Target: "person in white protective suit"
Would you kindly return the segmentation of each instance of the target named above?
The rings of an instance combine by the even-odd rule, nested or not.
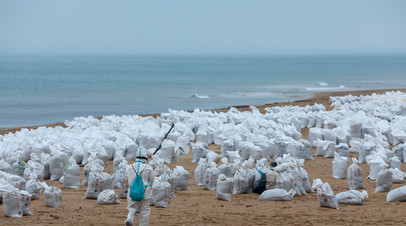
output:
[[[127,208],[129,212],[125,224],[126,226],[130,226],[134,225],[134,218],[136,214],[140,214],[140,221],[139,225],[149,225],[150,206],[150,202],[152,194],[151,188],[154,182],[153,169],[148,163],[147,153],[144,148],[140,147],[138,151],[135,163],[128,165],[125,172],[128,178],[128,183],[130,188],[132,184],[137,175],[137,170],[142,179],[143,184],[145,188],[144,193],[144,199],[138,202],[131,199],[130,194],[130,189],[129,190],[127,196],[128,207]]]

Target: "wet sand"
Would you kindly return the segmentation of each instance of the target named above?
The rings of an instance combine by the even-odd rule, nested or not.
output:
[[[151,207],[150,224],[155,225],[371,225],[406,225],[406,218],[404,211],[406,203],[386,203],[386,193],[374,193],[375,187],[375,182],[367,179],[369,167],[366,163],[359,164],[363,171],[364,183],[369,194],[366,204],[361,206],[353,205],[341,205],[339,210],[319,207],[316,193],[312,193],[305,196],[295,196],[292,201],[284,202],[264,202],[258,200],[259,195],[254,193],[233,195],[231,202],[216,200],[216,191],[209,191],[194,185],[194,171],[197,165],[196,163],[191,163],[192,155],[191,151],[188,155],[180,156],[179,161],[168,165],[172,169],[178,165],[182,165],[190,174],[190,191],[177,191],[176,196],[172,200],[169,208],[161,208]],[[66,189],[58,182],[45,181],[50,185],[62,188],[63,208],[51,208],[45,206],[43,193],[41,199],[32,201],[31,208],[35,215],[21,218],[8,218],[0,215],[0,225],[123,225],[127,213],[125,199],[120,199],[121,205],[98,205],[96,200],[83,199],[86,191],[86,186],[79,189]],[[336,179],[332,177],[331,159],[314,156],[316,149],[311,149],[315,160],[306,161],[304,168],[308,171],[310,181],[319,177],[324,182],[329,182],[335,194],[348,190],[347,179]],[[329,97],[351,94],[356,95],[363,95],[386,92],[386,90],[369,91],[335,92],[317,94],[313,97],[305,100],[288,103],[280,103],[258,106],[261,111],[270,106],[295,105],[304,106],[308,104],[319,103],[329,106]],[[208,148],[220,154],[220,146],[210,144]],[[1,130],[0,134],[17,131],[21,128]],[[302,135],[303,139],[308,139],[308,129],[302,129]],[[112,164],[108,164],[106,171],[112,173]],[[249,107],[241,106],[238,110],[249,110]],[[393,184],[393,189],[406,184]],[[402,171],[406,171],[406,165],[402,162]],[[4,207],[0,204],[0,214]],[[48,126],[57,126],[63,124],[54,124]],[[115,193],[120,194],[117,188]]]

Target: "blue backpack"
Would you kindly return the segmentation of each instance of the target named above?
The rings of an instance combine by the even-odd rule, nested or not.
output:
[[[143,169],[140,174],[138,174],[141,160],[139,163],[138,161],[138,168],[136,172],[133,166],[134,165],[131,165],[134,171],[137,175],[132,184],[130,190],[130,197],[132,201],[138,201],[138,202],[144,199],[144,193],[145,187],[144,187],[141,175],[143,171]],[[144,170],[146,168],[145,166]]]

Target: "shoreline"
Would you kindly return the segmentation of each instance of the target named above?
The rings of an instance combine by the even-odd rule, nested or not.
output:
[[[329,96],[343,96],[351,94],[355,96],[366,95],[371,95],[372,93],[381,94],[390,91],[397,91],[406,92],[406,88],[402,89],[386,89],[364,90],[342,91],[338,91],[320,92],[312,94],[310,98],[304,99],[300,99],[295,101],[287,102],[277,102],[261,105],[245,105],[231,106],[226,108],[206,110],[204,111],[226,112],[232,107],[236,108],[240,111],[251,111],[250,106],[254,106],[258,108],[262,114],[265,112],[265,108],[269,107],[282,106],[290,105],[303,107],[307,105],[312,105],[316,103],[321,104],[325,106],[327,110],[331,110],[329,103]],[[60,126],[65,127],[64,122],[57,123],[53,123],[45,125],[39,125],[31,126],[0,129],[0,135],[4,135],[8,133],[14,133],[26,128],[27,129],[36,129],[40,127],[55,127]],[[145,114],[139,115],[145,117],[149,116],[156,117],[162,113],[158,113],[154,114]],[[94,117],[100,120],[103,116],[98,117]]]

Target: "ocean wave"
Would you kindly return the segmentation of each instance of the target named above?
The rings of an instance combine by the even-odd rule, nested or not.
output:
[[[308,87],[303,89],[306,91],[322,91],[337,90],[341,90],[346,88],[345,86],[341,85],[337,87]]]
[[[273,96],[277,95],[276,93],[272,92],[250,92],[248,93],[243,93],[242,96],[247,97],[262,97]]]
[[[319,82],[317,83],[316,84],[316,85],[321,86],[328,86],[328,83],[324,82]]]
[[[195,98],[204,99],[208,99],[211,97],[204,95],[200,95],[194,94],[190,97]]]

